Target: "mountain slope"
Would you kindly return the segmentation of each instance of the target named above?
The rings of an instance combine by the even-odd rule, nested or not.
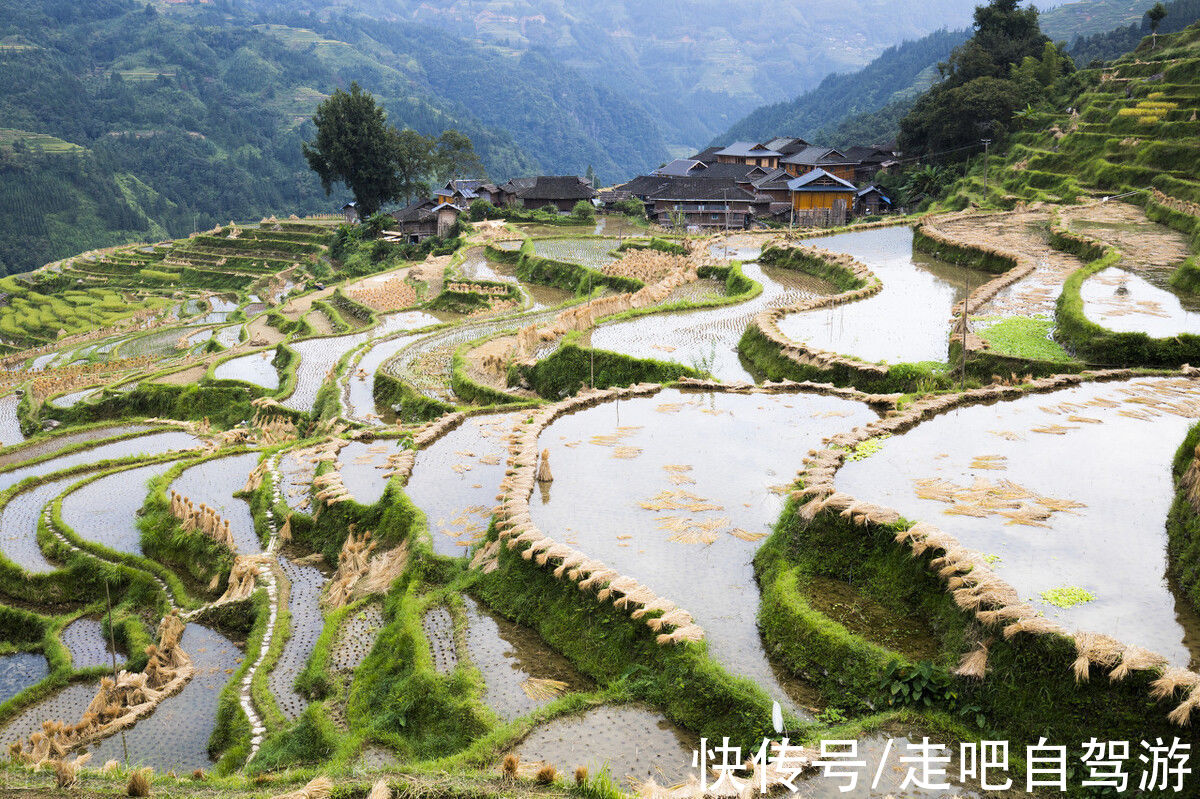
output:
[[[930,86],[937,76],[935,65],[946,58],[953,49],[969,37],[968,30],[949,31],[941,30],[915,41],[906,42],[887,50],[863,69],[853,73],[829,75],[816,88],[793,100],[759,108],[715,139],[714,143],[741,140],[761,141],[777,135],[795,135],[816,140],[847,117],[874,112],[888,104],[914,98]]]
[[[22,271],[80,250],[132,240],[182,234],[228,220],[335,210],[347,196],[327,197],[300,154],[300,142],[312,134],[310,119],[320,100],[355,79],[383,103],[393,124],[433,135],[452,127],[470,136],[491,178],[504,179],[518,174],[583,172],[592,164],[603,179],[615,180],[661,162],[667,154],[651,120],[632,105],[531,54],[516,60],[431,29],[341,22],[316,32],[243,15],[209,5],[159,12],[134,0],[102,0],[81,4],[55,0],[0,0],[0,126],[15,132],[0,135],[0,175],[4,207],[21,210],[0,221],[0,260],[5,271]],[[31,146],[61,140],[63,148]]]
[[[707,141],[759,105],[785,99],[816,85],[826,74],[861,67],[887,47],[943,27],[966,26],[977,0],[932,0],[907,4],[900,14],[893,0],[806,0],[802,3],[783,3],[766,0],[574,0],[444,0],[435,4],[420,0],[244,0],[253,8],[277,14],[282,9],[303,9],[325,18],[347,11],[382,19],[433,26],[517,57],[535,49],[574,69],[584,78],[644,108],[656,117],[661,135],[675,145],[692,147]]]

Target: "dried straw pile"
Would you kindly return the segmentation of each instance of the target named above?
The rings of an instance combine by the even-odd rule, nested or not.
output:
[[[333,611],[367,595],[385,593],[389,587],[403,572],[409,557],[408,545],[403,543],[372,558],[376,545],[368,530],[356,535],[355,524],[350,524],[348,535],[339,555],[337,570],[330,581],[324,599],[327,606]]]
[[[202,503],[197,508],[190,499],[171,489],[170,494],[170,510],[172,515],[182,522],[182,527],[185,532],[199,532],[234,551],[236,547],[228,519],[223,520],[215,510]]]
[[[56,769],[68,753],[109,736],[132,725],[152,712],[162,700],[180,691],[194,675],[192,661],[179,645],[185,624],[175,611],[163,618],[157,632],[158,644],[147,646],[148,663],[141,673],[120,672],[115,680],[108,677],[103,678],[99,689],[80,721],[70,725],[58,720],[43,720],[42,731],[34,733],[28,740],[13,742],[9,748],[10,758],[34,767],[54,763]]]

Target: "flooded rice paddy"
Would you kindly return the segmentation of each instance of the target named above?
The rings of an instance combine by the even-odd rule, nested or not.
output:
[[[553,764],[562,774],[570,774],[578,766],[585,765],[591,774],[598,774],[606,765],[614,781],[626,789],[631,783],[653,779],[660,785],[671,785],[682,781],[695,771],[691,768],[692,752],[699,747],[699,739],[670,722],[659,712],[638,705],[600,706],[580,714],[554,719],[535,728],[519,745],[516,751],[522,761],[543,761]]]
[[[741,268],[746,276],[762,285],[764,291],[757,297],[742,303],[714,308],[644,316],[621,322],[602,325],[583,335],[582,343],[596,348],[639,357],[676,362],[711,373],[716,378],[726,382],[755,381],[755,375],[737,352],[738,343],[747,326],[756,314],[767,308],[788,305],[801,300],[836,292],[831,285],[815,277],[795,270],[761,265],[748,260]],[[753,258],[759,257],[757,248],[744,247],[740,254]]]
[[[208,768],[213,764],[208,755],[207,744],[215,726],[218,700],[222,690],[241,660],[241,653],[230,640],[210,628],[192,623],[185,628],[180,645],[192,660],[196,674],[177,695],[164,699],[155,712],[130,728],[102,741],[94,748],[93,761],[101,764],[112,758],[133,765],[148,765],[159,771],[175,770],[181,772]]]
[[[801,457],[828,435],[874,419],[876,415],[861,403],[819,395],[747,395],[696,393],[665,390],[654,396],[604,404],[559,418],[540,435],[539,447],[548,449],[554,481],[531,498],[531,519],[548,535],[634,579],[690,612],[705,632],[710,654],[734,672],[755,680],[781,701],[800,708],[807,701],[800,686],[782,685],[764,654],[754,620],[760,603],[751,560],[782,509],[781,489],[793,482]]]
[[[378,439],[372,442],[349,442],[338,454],[339,467],[344,484],[355,501],[363,505],[373,505],[383,497],[389,478],[386,474],[389,470],[388,457],[406,449],[398,440]]]
[[[530,304],[528,310],[539,310],[559,305],[571,299],[573,294],[569,291],[560,288],[529,283],[521,283],[517,277],[515,265],[489,259],[483,247],[470,249],[456,271],[465,279],[503,282],[518,284],[523,292],[529,297]]]
[[[48,456],[69,446],[155,429],[149,425],[114,425],[112,426],[103,426],[36,439],[25,446],[16,449],[4,455],[0,455],[0,468],[33,459]]]
[[[15,444],[25,440],[25,437],[21,431],[17,411],[21,398],[14,393],[9,394],[0,398],[0,445],[7,446]]]
[[[307,458],[301,456],[294,450],[290,450],[281,457],[278,467],[282,480],[280,490],[287,505],[294,511],[304,511],[309,509],[311,505],[312,481],[315,475],[316,464]]]
[[[185,470],[171,484],[168,491],[172,489],[192,500],[197,507],[203,504],[217,512],[222,520],[228,520],[237,552],[249,555],[261,552],[261,545],[254,527],[254,522],[248,502],[232,495],[244,488],[250,472],[258,466],[260,455],[256,451],[242,454],[211,459]]]
[[[498,616],[471,598],[464,596],[467,619],[467,652],[472,664],[481,672],[485,685],[483,702],[504,720],[511,721],[553,701],[566,692],[590,690],[591,684],[567,659],[547,645],[534,631]]]
[[[500,482],[504,475],[507,452],[506,437],[519,414],[501,414],[468,418],[458,427],[417,453],[412,473],[405,489],[407,496],[425,513],[435,552],[442,555],[461,556],[486,533]]]
[[[80,479],[78,475],[41,484],[13,496],[0,512],[0,551],[15,564],[30,573],[48,573],[57,567],[46,558],[37,542],[37,528],[44,508],[52,500]]]
[[[1200,384],[1186,379],[1145,379],[1125,382],[1091,384],[991,405],[967,407],[941,415],[883,443],[881,451],[865,459],[845,464],[837,476],[837,488],[858,498],[895,508],[907,519],[927,521],[957,537],[964,546],[993,560],[993,568],[1038,610],[1068,629],[1106,633],[1121,641],[1159,651],[1177,665],[1200,664],[1200,619],[1172,590],[1166,576],[1166,517],[1174,492],[1170,470],[1174,452],[1200,410]],[[1094,599],[1062,608],[1042,594],[1070,586],[1085,589]]]
[[[1137,273],[1119,268],[1109,268],[1100,271],[1085,281],[1080,290],[1086,316],[1092,321],[1110,330],[1121,332],[1144,332],[1155,338],[1163,338],[1185,333],[1200,334],[1200,304],[1193,298],[1183,297]]]
[[[48,675],[49,669],[46,658],[39,653],[16,653],[0,656],[0,705],[22,691],[38,683]]]
[[[850,255],[870,268],[882,282],[881,292],[861,300],[788,315],[779,320],[779,329],[791,339],[823,350],[876,362],[898,363],[946,360],[953,307],[964,299],[970,287],[976,288],[995,276],[988,273],[955,266],[913,251],[913,230],[905,225],[805,240],[806,245]]]
[[[81,539],[99,544],[114,550],[131,554],[141,554],[140,532],[137,525],[137,514],[144,504],[148,491],[148,481],[167,472],[173,465],[170,461],[120,471],[102,477],[66,495],[62,501],[61,514],[63,520]]]
[[[295,680],[309,659],[324,624],[319,598],[327,577],[315,566],[301,564],[281,554],[278,566],[291,585],[288,608],[291,618],[291,635],[284,645],[278,661],[268,678],[268,686],[284,716],[293,721],[298,718],[309,704],[309,700],[298,693],[294,686]]]
[[[330,667],[335,672],[350,674],[361,665],[373,647],[384,622],[382,607],[379,603],[371,603],[361,608],[343,622],[338,632],[337,641],[331,652]]]
[[[89,680],[71,684],[19,712],[10,722],[0,724],[0,740],[7,742],[26,739],[34,733],[42,731],[42,724],[44,720],[59,721],[74,724],[80,720],[95,696],[99,685],[99,680]]]
[[[455,642],[453,617],[448,609],[441,604],[428,610],[423,617],[422,624],[424,634],[427,640],[435,669],[441,674],[449,674],[458,664],[457,648]]]
[[[376,402],[374,394],[374,376],[383,363],[394,356],[402,349],[416,340],[417,336],[401,335],[382,340],[369,346],[359,359],[355,367],[349,371],[344,380],[343,396],[349,418],[359,421],[373,424],[395,422],[395,414],[385,404]]]
[[[110,668],[113,664],[113,651],[109,637],[105,634],[103,625],[99,619],[91,617],[82,617],[68,624],[60,633],[60,641],[70,651],[72,666],[76,669],[84,669],[98,666]],[[124,662],[125,657],[118,652],[115,661],[119,668]]]
[[[199,439],[188,433],[176,430],[166,430],[115,442],[111,442],[0,473],[0,491],[17,484],[28,477],[40,476],[82,465],[91,464],[110,459],[158,455],[166,452],[188,450],[201,444]]]
[[[215,378],[221,380],[239,380],[260,386],[270,391],[278,390],[280,383],[279,373],[273,364],[276,354],[275,349],[229,359],[218,365],[213,372]]]

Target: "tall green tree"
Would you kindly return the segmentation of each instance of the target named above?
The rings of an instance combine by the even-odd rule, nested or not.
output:
[[[398,199],[406,187],[400,175],[405,155],[396,129],[388,125],[385,111],[377,105],[373,96],[353,81],[349,92],[339,89],[319,105],[313,120],[316,130],[315,141],[302,143],[302,151],[310,167],[319,177],[327,196],[335,183],[343,183],[354,194],[360,218],[366,219],[379,210],[384,203]]]
[[[434,172],[438,181],[443,182],[452,178],[464,178],[485,177],[486,173],[481,160],[476,153],[469,137],[455,129],[448,129],[441,134],[433,145],[431,155]]]
[[[1152,32],[1152,49],[1156,49],[1156,42],[1157,32],[1161,23],[1168,13],[1166,7],[1160,2],[1159,2],[1146,12],[1146,17],[1150,24]]]
[[[1047,99],[1053,84],[1063,75],[1074,70],[1073,62],[1040,31],[1036,8],[1019,8],[1017,0],[992,0],[988,4],[977,8],[974,16],[975,24],[973,37],[953,51],[948,61],[938,66],[943,79],[921,96],[901,122],[900,144],[907,152],[965,157],[981,138],[999,139],[1006,134],[1017,111]]]

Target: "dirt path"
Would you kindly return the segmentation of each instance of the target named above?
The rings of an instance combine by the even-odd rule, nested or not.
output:
[[[310,310],[314,302],[324,299],[332,295],[336,287],[331,286],[290,300],[278,310],[291,321],[295,321],[299,319]]]

